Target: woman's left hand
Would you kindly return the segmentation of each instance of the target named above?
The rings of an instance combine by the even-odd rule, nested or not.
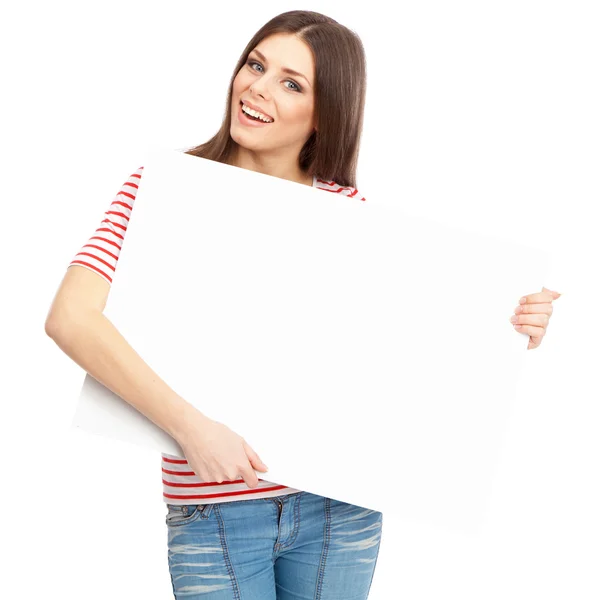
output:
[[[512,316],[510,320],[514,325],[516,331],[530,335],[530,340],[527,349],[535,349],[540,345],[545,334],[548,323],[553,311],[552,301],[562,295],[543,287],[542,292],[530,294],[525,296],[520,300],[520,304],[514,311],[516,316]]]

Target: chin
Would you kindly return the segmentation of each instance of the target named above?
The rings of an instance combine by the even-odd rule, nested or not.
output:
[[[230,136],[236,144],[245,149],[255,151],[263,150],[263,148],[260,140],[253,138],[245,132],[241,132],[232,127],[230,130]]]
[[[247,142],[244,138],[244,134],[240,135],[238,131],[234,131],[233,128],[230,131],[230,136],[235,143],[242,147],[247,148],[249,147]]]

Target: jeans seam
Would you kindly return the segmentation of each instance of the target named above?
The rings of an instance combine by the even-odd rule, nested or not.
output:
[[[294,511],[294,525],[292,533],[290,535],[290,539],[284,544],[278,544],[278,550],[289,548],[295,541],[298,535],[299,530],[300,510],[300,500],[298,497],[295,502]]]
[[[218,504],[213,508],[216,516],[219,529],[219,533],[224,556],[225,563],[233,585],[234,596],[236,600],[241,600],[241,595],[238,584],[230,557],[229,550],[226,540],[225,531],[222,515],[220,508]]]
[[[326,522],[324,528],[324,543],[320,561],[318,579],[315,594],[315,600],[320,600],[322,595],[322,590],[326,561],[329,548],[331,531],[330,525],[331,517],[330,508],[331,500],[325,496],[324,500],[325,518]]]
[[[170,573],[170,577],[173,591],[173,596],[176,600],[176,594],[174,581],[172,573]]]

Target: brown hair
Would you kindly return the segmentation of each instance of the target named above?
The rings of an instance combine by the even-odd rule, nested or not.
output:
[[[292,33],[308,45],[312,52],[315,63],[315,116],[317,129],[307,141],[299,154],[299,166],[305,173],[334,181],[340,185],[356,187],[356,172],[363,121],[366,86],[366,62],[363,45],[357,34],[330,18],[318,12],[295,10],[280,14],[269,21],[253,36],[240,57],[230,81],[223,121],[219,131],[208,141],[185,151],[185,153],[223,163],[227,163],[237,143],[230,137],[232,87],[236,75],[245,64],[251,51],[265,38],[276,33]]]

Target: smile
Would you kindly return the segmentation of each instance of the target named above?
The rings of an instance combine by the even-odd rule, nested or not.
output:
[[[241,110],[245,116],[254,121],[258,121],[262,122],[266,124],[273,123],[274,119],[267,115],[252,108],[247,105],[242,101],[240,101]]]

